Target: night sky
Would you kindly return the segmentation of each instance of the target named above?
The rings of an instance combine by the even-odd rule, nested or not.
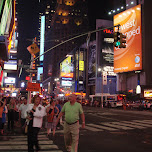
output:
[[[38,4],[38,0],[18,0],[18,7],[17,5],[18,14],[17,19],[18,17],[18,28],[19,36],[18,41],[19,39],[18,48],[18,59],[22,59],[24,64],[29,64],[30,62],[30,54],[27,50],[26,48],[30,45],[32,44],[32,42],[27,40],[27,39],[31,39],[35,37],[35,36],[38,37],[39,18],[39,11]],[[111,19],[113,18],[108,16],[108,11],[112,9],[114,0],[88,0],[88,11],[90,31],[95,29],[95,25],[96,19]],[[22,74],[23,80],[26,74],[23,70],[23,76]]]

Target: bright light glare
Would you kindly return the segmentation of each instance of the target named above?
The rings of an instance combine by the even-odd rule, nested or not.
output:
[[[122,5],[121,9],[125,8],[123,7]]]
[[[98,68],[99,73],[101,70],[101,68]]]
[[[111,12],[107,13],[110,15],[111,15]]]
[[[121,9],[117,8],[117,12],[118,11]]]
[[[133,0],[131,3],[132,4],[134,4]]]
[[[119,17],[122,17],[122,15],[119,15]]]

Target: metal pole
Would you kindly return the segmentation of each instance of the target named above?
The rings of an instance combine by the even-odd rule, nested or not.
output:
[[[103,72],[101,70],[101,76],[102,80],[101,85],[102,83],[102,97],[101,106],[103,109]]]
[[[28,104],[32,103],[31,102],[31,91],[28,91]],[[31,54],[31,61],[32,61],[30,65],[30,69],[32,69],[33,65],[33,56]],[[32,82],[32,73],[30,73],[30,78],[29,82]]]
[[[95,30],[94,31],[90,31],[76,36],[67,40],[64,41],[54,46],[46,51],[42,54],[38,56],[34,59],[33,60],[33,61],[37,59],[41,56],[54,49],[63,44],[78,38],[83,36],[87,36],[86,35],[94,33],[105,30],[106,29],[114,28],[115,27],[119,27],[120,25],[119,23],[118,25],[104,28]]]
[[[87,42],[86,47],[87,45],[86,56],[86,99],[89,99],[89,94],[88,81],[88,69],[89,55],[89,45],[91,33],[88,33]]]

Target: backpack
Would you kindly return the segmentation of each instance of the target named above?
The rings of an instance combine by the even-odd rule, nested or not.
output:
[[[52,109],[51,113],[47,113],[47,122],[51,123],[52,121],[53,123],[54,116],[55,112],[54,114],[54,109]]]

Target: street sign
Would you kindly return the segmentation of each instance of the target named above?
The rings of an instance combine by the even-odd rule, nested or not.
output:
[[[26,69],[26,72],[31,73],[37,73],[37,69]]]
[[[40,89],[40,84],[38,83],[34,83],[28,82],[27,87],[27,91],[39,91]]]
[[[39,51],[40,53],[40,50],[36,43],[33,43],[33,44],[27,47],[27,50],[33,55],[34,53],[34,55],[38,53]]]
[[[23,68],[30,68],[30,65],[23,65]]]

